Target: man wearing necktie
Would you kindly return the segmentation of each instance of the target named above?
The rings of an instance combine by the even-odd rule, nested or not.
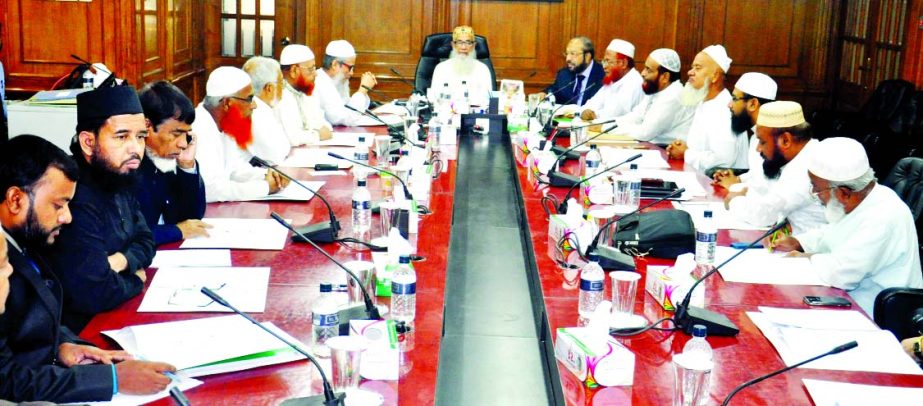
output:
[[[601,65],[595,62],[595,49],[591,39],[584,37],[575,37],[568,42],[564,54],[566,66],[557,72],[555,82],[538,95],[543,99],[550,93],[554,94],[555,102],[559,104],[574,104],[582,106],[588,100],[593,97],[600,88],[605,74]]]

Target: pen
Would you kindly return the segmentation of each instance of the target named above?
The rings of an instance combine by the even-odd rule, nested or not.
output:
[[[175,400],[178,405],[183,406],[190,406],[191,404],[189,400],[179,388],[178,386],[173,386],[169,391],[171,397]]]
[[[751,244],[744,242],[734,242],[730,244],[731,247],[737,249],[746,249]],[[763,246],[762,244],[758,244],[751,247],[749,248],[762,248]]]

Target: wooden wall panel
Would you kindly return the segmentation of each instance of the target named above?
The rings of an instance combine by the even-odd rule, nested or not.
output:
[[[902,70],[902,78],[911,82],[915,83],[918,89],[923,89],[923,0],[913,0],[910,7],[907,26],[907,36],[904,66]]]

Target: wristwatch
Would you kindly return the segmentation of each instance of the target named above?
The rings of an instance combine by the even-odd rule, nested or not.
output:
[[[917,341],[913,343],[913,353],[918,362],[923,362],[923,348],[921,348],[921,343],[923,343],[923,336],[921,336]]]

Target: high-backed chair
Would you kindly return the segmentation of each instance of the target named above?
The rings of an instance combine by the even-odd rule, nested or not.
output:
[[[878,294],[874,304],[873,319],[881,328],[891,332],[900,340],[911,337],[915,337],[923,334],[923,289],[899,288],[887,288]]]
[[[880,82],[871,96],[859,112],[852,113],[842,112],[818,111],[813,114],[810,121],[814,130],[816,138],[821,139],[832,137],[850,137],[861,141],[861,137],[871,132],[883,132],[887,131],[901,133],[908,128],[910,123],[903,119],[902,114],[905,108],[904,104],[908,102],[914,91],[913,83],[899,79],[892,79]]]
[[[424,39],[421,51],[421,56],[416,69],[414,85],[419,90],[425,92],[431,85],[432,78],[436,65],[442,61],[448,58],[452,49],[452,33],[438,33],[429,35]],[[494,68],[491,61],[487,41],[484,36],[476,35],[475,39],[476,43],[475,50],[477,59],[487,65],[491,75],[492,90],[496,90],[496,78]]]
[[[923,158],[909,157],[900,160],[894,167],[882,184],[889,187],[897,193],[908,206],[914,218],[917,230],[918,243],[922,244],[918,248],[921,253],[921,258],[923,258]]]

